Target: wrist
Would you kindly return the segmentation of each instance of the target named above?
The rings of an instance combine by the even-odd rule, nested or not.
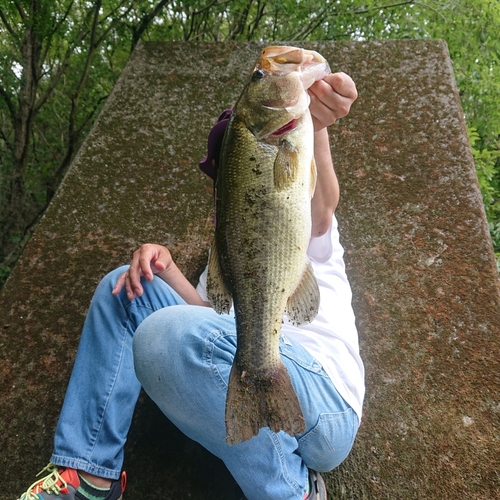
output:
[[[314,134],[315,140],[321,139],[326,140],[328,139],[328,130],[327,126],[325,126],[315,131],[314,130]]]
[[[170,260],[166,266],[163,270],[157,272],[156,275],[168,283],[170,279],[180,273],[180,271],[173,260]]]
[[[320,130],[314,133],[314,151],[317,162],[319,157],[323,155],[327,157],[331,158],[330,149],[330,142],[329,138],[328,129],[325,127]]]

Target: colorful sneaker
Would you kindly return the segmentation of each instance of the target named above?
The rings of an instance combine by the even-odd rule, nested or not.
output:
[[[17,500],[85,500],[88,498],[78,490],[81,483],[79,475],[75,469],[59,467],[53,464],[50,464],[37,474],[37,477],[46,472],[48,473],[42,478],[33,483],[26,492]],[[109,490],[103,500],[121,500],[126,484],[126,475],[123,471],[120,480],[113,481]]]
[[[309,469],[310,492],[306,500],[327,500],[327,493],[325,484],[323,479],[319,473],[311,469]]]

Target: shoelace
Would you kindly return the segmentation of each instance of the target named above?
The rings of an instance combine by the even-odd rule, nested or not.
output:
[[[40,500],[36,494],[43,491],[50,493],[59,494],[61,490],[67,488],[67,482],[60,476],[57,465],[49,464],[38,473],[36,477],[40,476],[44,472],[50,473],[45,477],[34,482],[28,489],[26,493],[21,496],[20,500]]]

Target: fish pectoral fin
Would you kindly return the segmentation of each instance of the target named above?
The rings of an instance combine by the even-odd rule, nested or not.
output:
[[[207,296],[214,310],[220,314],[225,313],[229,313],[232,303],[232,297],[223,279],[220,267],[217,248],[215,238],[211,248],[208,265],[207,280]]]
[[[280,143],[274,165],[274,182],[275,186],[278,191],[288,187],[295,178],[299,168],[299,157],[298,150],[291,145],[288,141],[284,140]]]
[[[311,161],[311,199],[313,196],[315,191],[317,179],[317,168],[314,156]]]
[[[286,313],[289,319],[293,324],[300,325],[306,323],[310,323],[316,316],[319,310],[320,294],[316,278],[310,262],[308,262],[298,287],[288,300],[286,308]]]

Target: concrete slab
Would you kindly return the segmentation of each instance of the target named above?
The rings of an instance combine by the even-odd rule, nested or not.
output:
[[[500,365],[500,305],[499,282],[447,48],[441,41],[387,41],[306,44],[326,56],[333,69],[347,72],[354,77],[361,95],[350,115],[331,128],[332,148],[343,193],[338,212],[367,374],[367,395],[364,420],[352,454],[340,468],[326,476],[331,499],[500,499]],[[33,238],[0,295],[0,500],[15,499],[50,458],[53,432],[72,365],[83,320],[95,285],[107,271],[129,260],[132,251],[143,242],[152,241],[168,244],[183,271],[194,281],[205,261],[211,232],[211,185],[197,169],[197,163],[204,154],[207,134],[219,111],[235,102],[247,72],[264,44],[146,43],[137,48]],[[148,486],[147,498],[237,499],[236,486],[223,464],[174,428],[144,395],[137,408],[127,447],[128,498],[144,497],[144,479]]]

